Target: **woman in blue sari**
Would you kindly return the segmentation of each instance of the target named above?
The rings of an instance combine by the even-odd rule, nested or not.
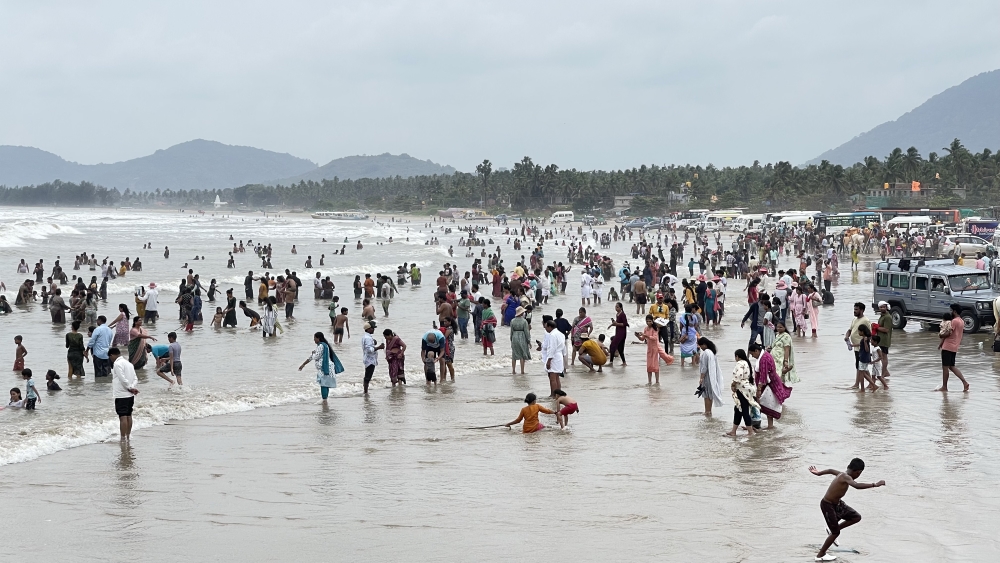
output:
[[[716,304],[718,296],[715,288],[713,282],[708,282],[704,298],[705,303],[704,316],[707,325],[710,323],[718,325],[718,320],[716,308]]]
[[[503,326],[509,326],[511,322],[516,315],[516,309],[520,306],[520,302],[513,292],[509,292],[504,303],[504,307]]]
[[[679,320],[679,342],[681,353],[681,366],[683,367],[685,359],[690,358],[692,365],[697,365],[698,355],[697,356],[698,323],[697,316],[693,312],[693,305],[685,305],[685,312]]]
[[[336,379],[335,374],[343,371],[344,369],[341,363],[325,338],[325,335],[321,332],[314,333],[314,342],[317,346],[309,357],[299,367],[300,372],[311,361],[313,361],[317,370],[316,379],[321,388],[321,394],[324,404],[327,400],[329,395],[329,388],[336,388]]]

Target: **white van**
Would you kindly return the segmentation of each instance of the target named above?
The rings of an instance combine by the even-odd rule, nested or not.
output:
[[[705,220],[708,223],[713,223],[720,228],[725,227],[730,225],[732,221],[742,216],[742,210],[723,210],[721,211],[712,212],[707,214]]]
[[[747,214],[735,218],[732,223],[731,229],[735,232],[759,232],[764,219],[764,214]]]
[[[566,223],[575,221],[574,212],[570,211],[558,211],[553,213],[549,220],[551,224],[552,223],[564,222]]]
[[[930,216],[897,216],[886,222],[886,229],[890,231],[894,229],[903,232],[911,232],[924,231],[934,223]]]
[[[777,222],[779,226],[786,226],[805,227],[811,225],[815,218],[811,215],[791,215],[781,219]]]

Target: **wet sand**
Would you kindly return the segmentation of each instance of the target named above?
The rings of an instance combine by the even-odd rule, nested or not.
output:
[[[887,488],[849,492],[845,500],[865,517],[841,536],[841,561],[984,561],[1000,552],[991,516],[1000,504],[996,414],[1000,408],[997,375],[1000,361],[977,348],[990,334],[966,335],[958,362],[972,384],[972,393],[934,393],[941,379],[935,334],[914,327],[893,335],[891,391],[871,394],[847,391],[854,379],[853,358],[842,342],[854,300],[870,303],[870,271],[853,277],[845,270],[835,289],[837,305],[822,308],[820,339],[794,339],[800,378],[777,428],[753,439],[723,437],[733,418],[729,401],[710,420],[702,416],[695,368],[662,367],[660,387],[645,385],[644,346],[628,346],[629,366],[590,375],[571,367],[563,385],[581,405],[569,431],[559,431],[553,417],[542,417],[549,430],[531,436],[504,429],[467,430],[514,419],[528,390],[543,394],[548,385],[537,359],[529,363],[526,376],[510,376],[506,329],[498,332],[497,358],[481,362],[478,345],[460,343],[457,381],[428,390],[414,369],[406,390],[378,387],[367,400],[356,393],[360,374],[356,338],[337,353],[349,363],[341,395],[322,408],[308,373],[293,371],[309,348],[302,342],[321,322],[322,309],[304,291],[300,326],[282,340],[288,352],[269,351],[269,376],[307,394],[291,403],[239,413],[195,418],[137,430],[129,447],[115,441],[79,447],[0,468],[3,492],[12,505],[0,522],[33,556],[65,560],[340,560],[499,561],[551,557],[589,561],[810,561],[825,534],[818,504],[831,478],[810,476],[808,465],[841,469],[856,455],[869,465],[861,481],[887,480]],[[724,381],[729,382],[733,349],[744,347],[750,331],[738,328],[745,306],[739,282],[732,282],[724,326],[703,331],[718,344]],[[195,386],[186,397],[194,404],[202,391],[222,396],[240,387],[222,365],[189,354],[186,365],[198,359],[200,378],[215,378]],[[429,312],[427,289],[397,309],[414,318]],[[572,272],[569,295],[553,303],[570,312],[577,307]],[[602,329],[613,308],[606,303],[591,314]],[[396,318],[399,325],[413,332],[423,321]],[[403,333],[414,359],[418,333]],[[257,335],[232,351],[260,345]],[[613,254],[619,264],[627,245],[618,244]],[[633,326],[640,319],[626,306]]]

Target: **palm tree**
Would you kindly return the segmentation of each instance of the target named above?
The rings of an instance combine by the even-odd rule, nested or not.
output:
[[[965,187],[968,173],[972,166],[970,153],[962,144],[959,139],[955,138],[949,147],[942,149],[949,153],[945,158],[947,159],[955,178],[956,184],[961,187]]]
[[[904,175],[903,161],[904,159],[903,154],[901,149],[897,147],[890,154],[886,159],[885,163],[884,176],[885,181],[894,183],[900,180]]]
[[[822,172],[821,183],[827,194],[833,198],[834,202],[842,202],[847,196],[852,195],[850,189],[850,185],[845,175],[842,165],[830,165],[830,163],[824,160],[819,168]]]
[[[793,171],[792,165],[786,161],[780,161],[775,165],[772,173],[765,186],[764,197],[772,206],[777,205],[789,190],[793,181],[792,177]]]
[[[476,170],[477,173],[481,178],[483,190],[483,201],[482,206],[486,209],[488,198],[488,192],[490,175],[492,174],[492,164],[488,159],[484,159],[482,164],[477,165]]]
[[[920,169],[922,161],[922,158],[917,149],[911,146],[903,157],[902,162],[902,167],[906,178],[912,181],[917,179],[917,175]]]

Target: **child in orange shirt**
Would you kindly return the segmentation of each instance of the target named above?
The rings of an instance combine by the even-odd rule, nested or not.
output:
[[[546,428],[538,421],[538,413],[541,412],[547,414],[554,414],[554,411],[548,409],[540,405],[536,404],[537,396],[533,393],[528,393],[524,401],[528,404],[520,410],[518,418],[504,425],[509,429],[513,425],[523,421],[522,433],[532,433]]]

